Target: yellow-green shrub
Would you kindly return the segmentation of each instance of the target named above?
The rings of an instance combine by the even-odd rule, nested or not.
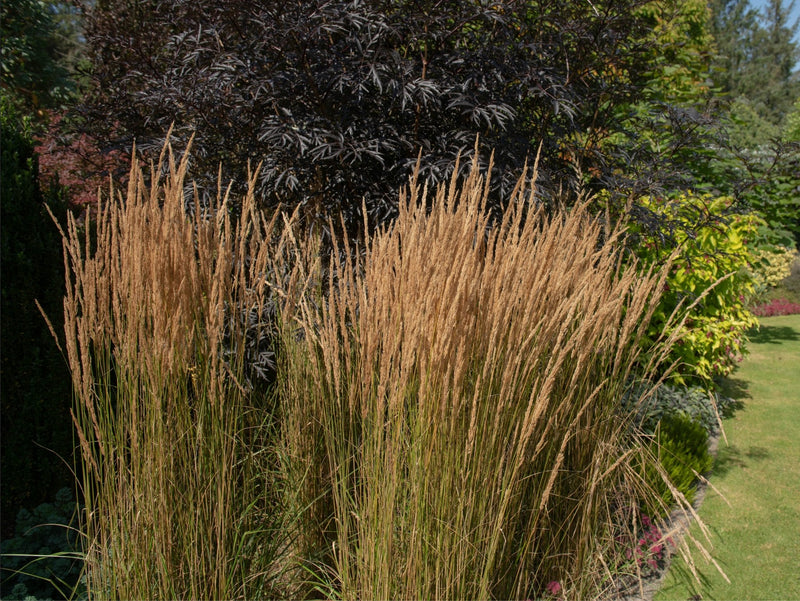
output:
[[[730,213],[732,200],[727,197],[716,197],[688,193],[671,199],[645,198],[640,202],[664,223],[671,224],[674,245],[665,244],[659,233],[646,232],[638,224],[630,227],[640,238],[636,251],[645,267],[664,262],[672,253],[676,254],[667,282],[667,287],[651,323],[648,344],[674,329],[667,324],[674,310],[688,311],[683,325],[673,326],[683,328],[680,339],[673,348],[670,359],[679,364],[674,377],[679,381],[689,380],[710,384],[715,377],[729,374],[744,353],[744,332],[758,323],[745,305],[747,298],[755,292],[753,282],[747,268],[751,260],[746,244],[756,233],[755,217]]]
[[[769,288],[775,287],[784,279],[790,275],[792,263],[798,258],[797,250],[785,247],[775,247],[774,249],[762,248],[751,251],[750,273],[757,291],[764,291]]]

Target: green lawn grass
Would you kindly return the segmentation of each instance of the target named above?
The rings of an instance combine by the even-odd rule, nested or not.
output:
[[[730,584],[696,552],[695,562],[702,575],[702,583],[687,582],[685,561],[676,558],[655,601],[696,599],[711,600],[777,599],[800,599],[800,315],[761,319],[761,330],[750,334],[750,354],[728,383],[728,394],[740,400],[740,407],[724,423],[728,441],[720,440],[718,456],[710,480],[727,501],[710,488],[700,509],[700,516],[712,531],[712,553],[730,580]],[[695,524],[693,534],[700,539],[700,533]]]

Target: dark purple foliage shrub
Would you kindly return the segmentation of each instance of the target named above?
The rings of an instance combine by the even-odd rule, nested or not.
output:
[[[532,161],[542,143],[539,181],[542,192],[568,190],[590,172],[596,182],[617,172],[632,159],[608,156],[603,143],[622,128],[621,108],[641,96],[653,71],[652,17],[640,9],[645,0],[600,0],[593,2],[443,0],[307,0],[296,2],[265,0],[108,0],[85,3],[93,90],[85,115],[98,136],[118,122],[120,135],[113,142],[126,151],[135,139],[140,152],[160,151],[166,130],[174,123],[173,140],[179,148],[195,134],[192,174],[205,191],[214,195],[220,164],[225,170],[222,178],[243,186],[248,162],[262,163],[257,192],[264,206],[302,206],[312,219],[342,213],[346,223],[361,231],[365,205],[371,226],[383,223],[395,215],[398,188],[405,184],[421,151],[423,180],[433,184],[447,179],[459,152],[467,164],[479,135],[482,160],[495,150],[495,201],[515,183],[526,160]]]

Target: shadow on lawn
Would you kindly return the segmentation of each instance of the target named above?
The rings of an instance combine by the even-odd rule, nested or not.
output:
[[[720,444],[711,474],[721,476],[726,474],[733,469],[748,468],[751,463],[758,463],[770,458],[770,452],[765,447],[753,446],[743,449],[735,445],[726,445]],[[719,395],[730,399],[720,408],[721,417],[730,418],[738,411],[745,408],[745,401],[752,398],[747,380],[731,377],[727,377],[717,382]],[[750,334],[750,341],[757,343],[768,343],[779,344],[783,340],[800,340],[800,334],[790,327],[762,326],[760,333],[753,330]]]
[[[715,598],[709,596],[703,597],[702,594],[709,595],[709,591],[711,584],[711,580],[708,574],[710,570],[701,568],[703,566],[695,565],[695,572],[693,572],[681,562],[672,562],[671,570],[677,575],[672,586],[661,589],[668,595],[683,588],[684,584],[688,589],[691,596],[687,597],[687,601],[703,601],[707,599],[710,601]],[[685,595],[679,598],[683,599]]]
[[[715,461],[712,471],[713,476],[723,476],[733,469],[749,468],[752,463],[759,463],[770,458],[771,454],[767,448],[758,446],[751,446],[745,450],[735,445],[728,446],[720,446]]]
[[[796,341],[800,340],[800,333],[792,327],[786,326],[775,326],[761,325],[758,330],[755,329],[748,331],[747,335],[751,343],[760,344],[780,344],[785,341]]]
[[[719,394],[727,400],[719,407],[721,417],[726,418],[730,418],[739,410],[743,409],[745,405],[745,400],[752,398],[749,389],[749,384],[746,380],[728,377],[717,382],[718,390]]]

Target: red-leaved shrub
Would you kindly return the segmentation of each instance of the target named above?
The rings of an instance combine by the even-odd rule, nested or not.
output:
[[[760,317],[766,317],[787,315],[800,314],[800,304],[794,303],[784,299],[777,299],[769,302],[769,303],[758,306],[752,309],[752,313]]]
[[[117,185],[128,170],[130,158],[118,150],[105,150],[100,148],[96,140],[87,134],[71,132],[65,125],[64,114],[52,112],[46,132],[40,137],[35,150],[39,156],[39,173],[44,186],[56,185],[64,187],[67,191],[69,203],[75,208],[85,211],[97,201],[98,188],[108,189],[109,176],[113,175]]]

